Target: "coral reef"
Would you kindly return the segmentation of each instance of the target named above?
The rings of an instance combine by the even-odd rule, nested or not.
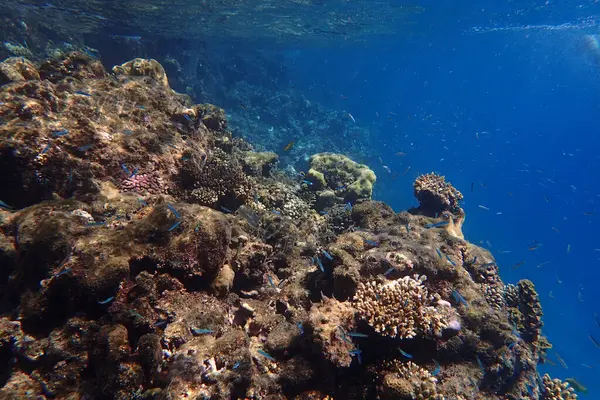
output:
[[[541,305],[531,281],[505,286],[490,252],[467,242],[460,231],[465,215],[457,203],[463,196],[438,175],[421,176],[414,185],[420,208],[397,213],[383,203],[369,200],[376,177],[370,169],[336,153],[314,155],[309,172],[301,177],[279,170],[275,153],[255,152],[249,143],[231,135],[224,110],[208,104],[197,105],[171,89],[164,68],[154,60],[137,59],[116,67],[114,76],[107,74],[99,60],[75,51],[41,63],[12,58],[0,63],[0,118],[0,187],[4,188],[0,216],[0,278],[3,286],[0,325],[0,374],[4,377],[1,398],[287,399],[370,398],[515,400],[535,396],[546,398],[576,398],[564,383],[538,378],[536,368],[549,344],[542,334]]]
[[[542,377],[543,381],[543,387],[542,391],[544,400],[574,400],[578,398],[578,397],[574,392],[573,388],[569,387],[569,384],[558,379],[552,379],[547,373]]]

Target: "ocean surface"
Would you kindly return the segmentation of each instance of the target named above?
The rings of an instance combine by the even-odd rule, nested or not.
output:
[[[21,44],[33,52],[43,52],[43,39],[90,48],[108,67],[138,57],[155,58],[165,65],[173,89],[190,94],[196,103],[210,102],[226,109],[234,133],[248,138],[256,147],[281,154],[281,167],[294,173],[305,168],[308,155],[334,149],[370,166],[378,174],[373,198],[389,203],[397,212],[415,205],[411,184],[419,174],[435,171],[443,175],[464,194],[467,217],[464,229],[466,239],[489,249],[498,261],[501,276],[507,284],[527,277],[535,283],[544,309],[544,332],[554,346],[541,370],[559,378],[573,377],[589,388],[589,398],[600,398],[599,368],[600,351],[588,336],[600,337],[600,301],[597,293],[600,282],[600,190],[599,186],[600,162],[600,4],[595,1],[479,1],[475,2],[401,1],[203,1],[151,2],[77,1],[31,2],[3,0],[2,21],[13,24],[0,29],[3,43]]]

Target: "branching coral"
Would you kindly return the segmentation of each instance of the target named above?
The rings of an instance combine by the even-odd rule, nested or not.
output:
[[[383,377],[380,392],[382,399],[412,399],[435,400],[443,400],[444,396],[437,393],[436,387],[437,379],[426,370],[411,361],[403,363],[394,360],[393,365],[395,372],[387,374]]]
[[[431,214],[440,213],[444,211],[448,211],[455,213],[462,214],[459,201],[463,199],[462,193],[452,186],[450,183],[446,182],[445,177],[434,173],[420,175],[413,184],[414,194],[420,203],[420,208],[426,212]]]
[[[519,309],[523,315],[524,319],[523,323],[525,330],[523,337],[526,340],[533,343],[538,341],[543,323],[542,322],[542,317],[543,315],[539,296],[535,290],[533,282],[526,280],[522,280],[518,282],[520,304],[519,302]]]
[[[543,400],[576,400],[578,396],[574,393],[574,389],[570,387],[568,383],[564,382],[557,378],[553,379],[546,373],[543,377]]]
[[[446,322],[440,313],[434,307],[429,305],[435,303],[435,297],[429,294],[427,288],[422,284],[427,277],[415,275],[414,277],[407,276],[400,279],[383,284],[371,281],[366,284],[360,283],[353,301],[360,317],[367,321],[376,331],[384,335],[402,338],[412,338],[418,335],[427,335],[431,334],[440,335],[442,330],[446,327]]]

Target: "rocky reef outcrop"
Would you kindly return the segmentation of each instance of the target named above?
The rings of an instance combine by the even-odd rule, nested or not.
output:
[[[170,89],[164,69],[153,60],[134,60],[108,73],[98,61],[78,52],[38,64],[19,58],[0,63],[0,185],[3,189],[0,211],[0,313],[0,398],[197,399],[477,399],[576,398],[566,383],[539,376],[536,368],[550,345],[542,334],[541,307],[533,284],[527,280],[508,287],[501,280],[492,254],[466,241],[460,229],[464,220],[460,192],[439,176],[419,176],[414,189],[421,207],[397,213],[383,203],[369,200],[375,176],[369,168],[337,154],[316,155],[306,176],[293,179],[277,170],[277,154],[254,152],[251,145],[229,133],[224,111],[212,105],[199,105]]]

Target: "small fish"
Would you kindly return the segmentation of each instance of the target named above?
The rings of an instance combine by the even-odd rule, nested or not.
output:
[[[169,203],[167,203],[167,208],[174,214],[177,219],[181,218],[181,214]]]
[[[132,135],[133,133],[133,131],[129,129],[126,129],[122,132],[126,135]]]
[[[98,226],[102,226],[106,224],[106,222],[104,221],[100,221],[96,222],[90,222],[86,223],[86,226],[93,227]]]
[[[466,300],[458,291],[454,290],[452,291],[452,295],[456,302],[463,304],[466,307],[468,307],[468,303]]]
[[[558,228],[554,227],[551,227],[552,230],[558,233],[559,232],[560,232]]]
[[[59,131],[55,131],[52,133],[52,137],[56,138],[64,136],[68,134],[70,132],[66,129],[64,129]]]
[[[571,251],[571,246],[572,245],[568,244],[566,249],[566,253],[569,254]]]
[[[181,224],[181,220],[176,221],[171,227],[168,227],[170,228],[166,231],[170,232],[174,230]]]
[[[379,245],[380,244],[374,241],[363,238],[364,243],[365,243],[371,246],[378,247]]]
[[[356,121],[354,117],[353,117],[351,113],[347,113],[349,118],[355,123],[356,123]]]
[[[238,368],[241,363],[242,362],[238,361],[233,365],[232,369],[234,370]]]
[[[346,332],[347,336],[359,338],[367,338],[368,336],[369,335],[357,332]]]
[[[93,96],[89,93],[84,91],[78,90],[79,91],[75,91],[74,94],[81,95],[88,97],[89,97]]]
[[[139,169],[137,168],[136,168],[130,173],[132,174],[128,177],[130,178],[134,177],[137,173]]]
[[[145,110],[145,106],[141,105],[140,105],[135,106],[139,109]]]
[[[152,325],[155,327],[161,327],[165,326],[168,322],[168,320],[164,319],[162,319],[157,321]]]
[[[447,255],[445,255],[445,257],[450,263],[453,267],[455,267],[458,265]]]
[[[475,256],[472,261],[471,264],[475,264],[477,261],[477,256]]]
[[[270,275],[267,275],[268,282],[271,287],[276,289],[277,287],[274,283]]]
[[[478,355],[477,357],[476,355],[476,360],[479,367],[483,374],[485,375],[485,369],[481,360]]]
[[[143,206],[148,206],[148,204],[144,199],[140,198],[138,198],[138,202]]]
[[[441,370],[441,366],[434,358],[433,360],[436,366],[434,370],[434,371],[431,372],[431,375],[434,376],[438,375]]]
[[[40,154],[44,154],[48,152],[51,147],[51,143],[49,143],[41,150]]]
[[[593,367],[587,364],[579,364],[582,366],[586,368],[593,369]]]
[[[407,223],[405,225],[407,232],[408,233],[410,233],[411,227],[410,229],[410,225],[411,224]]]
[[[286,152],[290,151],[293,147],[295,145],[295,141],[291,141],[282,149]]]
[[[557,359],[563,368],[568,369],[568,367],[565,362],[560,356],[558,353],[555,353]]]
[[[545,261],[547,262],[543,262],[537,265],[536,268],[539,268],[550,263],[550,261]]]
[[[487,211],[490,211],[490,208],[486,207],[488,206],[482,205],[478,205],[479,208]]]
[[[264,351],[259,349],[258,351],[257,349],[257,353],[270,360],[271,361],[275,362],[276,360],[270,355]]]
[[[91,148],[92,146],[93,148],[93,144],[88,144],[86,145],[80,146],[77,150],[81,152],[85,152]]]
[[[600,343],[590,334],[588,335],[590,339],[596,347],[600,348]]]
[[[594,314],[595,320],[597,325],[600,327],[600,317],[596,314]]]
[[[245,104],[241,102],[240,101],[240,106],[243,110],[247,110],[247,108]]]
[[[534,241],[528,248],[529,251],[534,251],[542,247],[542,244],[536,241]]]
[[[131,176],[131,172],[128,167],[124,164],[121,164],[121,167],[128,177]]]
[[[54,275],[54,278],[57,278],[63,275],[70,273],[72,270],[70,267],[59,272]]]
[[[472,182],[471,185],[471,192],[474,192],[474,188],[475,182]]]
[[[300,182],[309,186],[312,186],[313,184],[314,183],[310,181],[305,179],[306,180],[303,180]]]
[[[110,303],[110,302],[116,297],[112,296],[105,299],[97,302],[97,303],[102,305]]]
[[[193,124],[194,121],[193,120],[188,114],[184,113],[183,115],[185,119],[189,122]]]
[[[315,260],[319,268],[322,272],[325,272],[324,267],[319,257],[317,257],[319,256],[315,257]]]
[[[327,251],[323,250],[321,250],[322,254],[327,258],[330,260],[333,260],[333,258]]]
[[[349,202],[344,206],[344,210],[347,211],[352,211],[353,207],[351,203]]]
[[[303,335],[304,333],[304,329],[301,323],[297,323],[296,325],[300,331],[300,334]]]
[[[435,249],[437,254],[440,259],[444,258],[443,257],[443,255],[439,248],[437,248]]]
[[[194,336],[197,336],[205,334],[210,334],[214,333],[214,330],[202,328],[199,328],[191,327],[190,330]]]
[[[393,267],[391,267],[383,273],[385,274],[383,275],[387,276],[396,269]]]
[[[6,210],[6,211],[10,211],[14,210],[13,207],[9,206],[8,204],[1,200],[0,201],[0,208]]]
[[[328,215],[328,211],[323,210],[318,213],[321,215]]]
[[[404,152],[400,151],[401,152],[396,152],[395,155],[401,157],[408,155]]]
[[[578,381],[574,378],[566,378],[564,381],[570,385],[577,393],[587,394],[589,390]]]
[[[412,359],[413,357],[412,355],[406,352],[400,348],[398,346],[397,350],[405,357],[409,359]]]
[[[591,216],[596,215],[596,213],[592,211],[589,211],[582,213],[587,216]]]
[[[345,190],[346,188],[346,186],[344,185],[342,185],[337,187],[334,189],[338,191],[342,190]]]
[[[352,356],[357,356],[357,360],[359,364],[362,364],[362,358],[361,356],[362,352],[359,348],[352,350],[348,353]]]
[[[512,266],[512,269],[515,269],[521,266],[527,262],[525,261],[521,261]]]
[[[480,266],[483,267],[485,267],[483,268],[494,266],[496,265],[496,262],[487,262],[489,263],[485,263]]]
[[[447,221],[439,221],[441,222],[434,223],[430,223],[425,225],[426,230],[427,229],[441,227],[446,226],[450,223]]]
[[[226,213],[231,213],[234,212],[230,209],[223,206],[220,206],[220,209]]]
[[[402,176],[404,176],[411,168],[411,166],[408,166],[401,175]]]

